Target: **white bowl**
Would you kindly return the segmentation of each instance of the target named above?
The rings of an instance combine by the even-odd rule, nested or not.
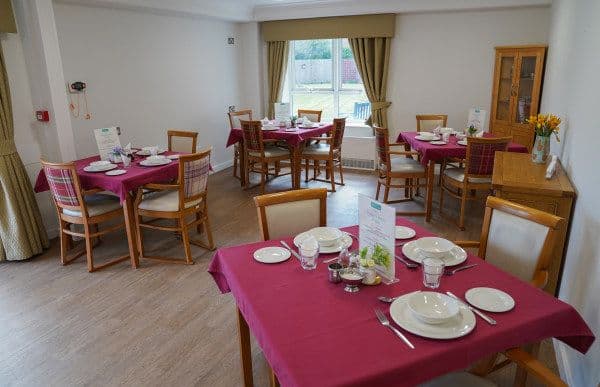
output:
[[[434,133],[430,132],[421,132],[419,133],[420,137],[424,138],[431,139],[435,138],[436,136]]]
[[[415,246],[416,248],[424,253],[426,257],[429,257],[441,259],[447,256],[455,246],[455,244],[445,239],[436,237],[425,237],[415,240]]]
[[[407,303],[410,309],[417,318],[422,321],[429,324],[441,324],[456,316],[459,312],[459,305],[454,299],[441,293],[422,291],[412,295],[408,300]]]
[[[310,230],[309,231],[310,234],[315,237],[318,242],[320,246],[332,246],[341,238],[343,234],[339,229],[331,227],[317,227]]]

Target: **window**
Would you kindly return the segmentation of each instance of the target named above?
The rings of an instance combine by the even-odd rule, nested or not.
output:
[[[370,115],[370,105],[354,60],[353,54],[347,39],[321,39],[319,40],[305,40],[291,41],[286,93],[292,108],[292,112],[297,112],[298,108],[305,109],[323,110],[322,120],[330,120],[336,117],[345,117],[350,121],[361,123]]]

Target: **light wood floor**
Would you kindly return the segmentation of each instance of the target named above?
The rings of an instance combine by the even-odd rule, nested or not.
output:
[[[234,302],[230,294],[221,295],[206,270],[213,253],[192,246],[196,264],[192,266],[166,264],[143,261],[140,269],[133,271],[126,262],[92,274],[87,272],[83,258],[65,267],[59,265],[58,247],[55,240],[51,249],[42,255],[25,262],[9,262],[0,264],[0,385],[55,386],[78,385],[118,385],[241,386]],[[234,245],[259,240],[256,215],[252,197],[258,193],[257,189],[242,191],[229,169],[211,176],[209,183],[209,213],[217,246]],[[374,196],[375,179],[372,174],[346,172],[346,185],[328,197],[328,223],[336,227],[357,224],[357,192]],[[447,197],[445,217],[440,218],[435,203],[432,222],[426,225],[423,218],[411,218],[416,222],[450,239],[479,239],[484,201],[469,203],[466,231],[460,232],[453,222],[457,215],[456,201]],[[172,233],[148,232],[145,239],[150,249],[184,257],[180,242]],[[94,250],[98,260],[127,251],[125,236],[114,234],[109,236]],[[259,348],[253,345],[255,385],[268,386],[265,362]],[[291,186],[288,175],[268,183],[267,191],[283,190]],[[550,344],[542,345],[542,359],[552,368],[557,369]],[[492,378],[501,385],[511,385],[510,373],[503,371]],[[309,186],[328,186],[324,183],[311,182]],[[414,204],[397,204],[398,209]]]

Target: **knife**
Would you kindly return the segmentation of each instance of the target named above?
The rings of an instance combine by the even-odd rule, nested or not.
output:
[[[280,241],[281,245],[282,245],[292,254],[299,260],[301,260],[301,258],[298,253],[297,253],[292,249],[291,248],[284,240]]]
[[[447,290],[446,294],[451,297],[455,299],[465,306],[480,317],[491,325],[495,325],[497,324],[496,320],[495,320],[462,300],[452,293],[448,291]]]

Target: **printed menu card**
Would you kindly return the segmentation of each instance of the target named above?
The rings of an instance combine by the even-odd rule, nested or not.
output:
[[[119,147],[121,146],[116,126],[115,127],[101,128],[94,130],[95,137],[97,144],[99,153],[101,160],[110,160],[110,154],[113,153],[113,149],[118,146]]]
[[[395,208],[384,204],[370,198],[364,195],[358,195],[359,205],[359,245],[360,253],[362,258],[369,258],[373,260],[375,264],[375,269],[382,278],[383,282],[387,284],[393,283],[398,281],[395,276],[395,262],[394,258],[395,248],[395,223],[396,213]]]
[[[279,122],[288,120],[290,119],[290,115],[291,107],[290,103],[275,103],[274,106],[274,119]]]

